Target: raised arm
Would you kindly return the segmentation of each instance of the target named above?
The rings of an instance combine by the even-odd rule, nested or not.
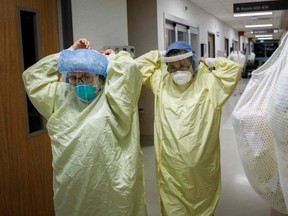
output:
[[[40,60],[36,63],[24,71],[22,76],[24,83],[25,88],[28,95],[31,101],[35,107],[39,112],[42,115],[47,119],[48,119],[54,111],[55,100],[57,100],[57,96],[61,93],[59,87],[58,89],[60,77],[57,66],[58,62],[59,54],[52,54]],[[84,48],[90,49],[90,43],[86,38],[81,38],[74,43],[69,49],[74,50]]]
[[[28,95],[32,103],[41,115],[43,115],[48,120],[53,112],[54,105],[57,88],[58,82],[59,84],[59,79],[57,75],[57,63],[59,54],[54,54],[46,57],[42,59],[24,71],[22,76],[24,83],[25,88]]]
[[[143,76],[143,81],[145,85],[149,88],[153,89],[155,84],[154,79],[155,81],[154,77],[155,73],[160,72],[156,76],[160,76],[161,62],[161,56],[159,51],[155,50],[144,54],[136,59],[135,58],[136,62],[140,65],[140,70]]]
[[[138,102],[142,85],[142,74],[140,73],[138,65],[128,52],[121,51],[111,59],[108,65],[106,82],[105,87],[105,92],[108,102],[115,117],[120,125],[122,125],[118,127],[127,130],[125,131],[130,131],[129,129],[131,126],[131,119],[135,114],[138,115]]]
[[[209,92],[212,103],[216,106],[222,106],[230,96],[233,92],[237,85],[241,77],[242,68],[239,64],[232,61],[226,58],[218,57],[216,58],[209,58],[205,59],[201,58],[200,62],[206,63],[199,67],[205,67],[210,70],[210,74],[206,80],[206,84],[210,90]]]

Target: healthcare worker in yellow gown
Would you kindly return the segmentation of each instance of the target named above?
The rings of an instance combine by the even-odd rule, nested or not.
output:
[[[26,91],[35,107],[47,120],[47,128],[51,141],[53,157],[53,182],[55,214],[61,216],[146,216],[146,205],[144,193],[142,153],[140,147],[138,109],[137,104],[142,84],[142,76],[135,62],[128,52],[121,52],[113,57],[109,56],[109,63],[105,55],[112,52],[108,51],[104,55],[94,50],[85,48],[90,48],[90,43],[85,39],[80,39],[68,50],[64,50],[60,53],[47,56],[26,70],[23,75]],[[61,80],[57,77],[58,69],[61,74]]]
[[[161,211],[162,215],[167,216],[208,216],[213,215],[221,192],[220,153],[220,146],[219,133],[221,117],[221,108],[232,93],[240,78],[241,68],[239,64],[225,58],[200,58],[201,62],[198,68],[199,59],[188,43],[184,42],[175,42],[168,47],[165,53],[165,57],[161,57],[160,51],[151,51],[136,59],[142,66],[145,85],[152,90],[155,96],[154,137],[157,177]]]

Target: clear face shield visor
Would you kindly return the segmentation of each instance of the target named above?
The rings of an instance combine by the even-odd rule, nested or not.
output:
[[[61,80],[61,90],[62,100],[70,100],[74,98],[75,99],[76,98],[85,103],[91,103],[96,97],[101,86],[101,83],[97,74],[84,72],[70,72],[66,73],[62,73]]]
[[[162,61],[166,63],[168,67],[167,70],[170,73],[171,77],[176,84],[181,85],[185,85],[191,81],[192,77],[192,71],[188,68],[190,68],[192,64],[190,60],[189,59],[189,63],[185,64],[181,64],[175,63],[174,65],[174,62],[180,61],[188,58],[194,55],[192,52],[189,52],[187,53],[176,55],[174,55],[170,57],[162,57]]]
[[[166,63],[169,63],[174,62],[188,58],[194,55],[193,54],[192,52],[188,52],[188,53],[181,54],[173,56],[168,57],[162,56],[162,61]]]
[[[85,49],[80,49],[76,50],[65,50],[61,51],[58,61],[58,69],[62,76],[61,80],[62,96],[63,101],[68,100],[74,99],[76,101],[74,98],[75,97],[84,103],[89,103],[93,101],[96,97],[98,92],[101,87],[99,80],[99,76],[105,77],[107,73],[106,73],[108,62],[107,58],[103,55],[95,50]]]

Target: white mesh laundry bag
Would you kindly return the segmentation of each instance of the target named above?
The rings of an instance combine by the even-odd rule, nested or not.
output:
[[[273,90],[271,97],[271,100],[267,107],[268,111],[268,119],[270,123],[272,132],[274,136],[276,143],[276,153],[280,180],[280,184],[283,192],[287,209],[288,209],[288,69],[287,56],[283,63],[285,67],[282,72],[279,76],[276,86]]]
[[[283,213],[287,213],[287,209],[282,189],[279,178],[279,171],[276,154],[276,139],[275,134],[271,128],[271,117],[268,118],[269,110],[273,110],[271,97],[274,97],[278,82],[282,73],[287,73],[287,64],[288,48],[287,33],[283,41],[277,49],[264,65],[254,71],[251,78],[246,87],[232,114],[233,121],[233,125],[235,132],[240,156],[245,173],[249,182],[258,195],[259,195],[275,209]],[[280,154],[285,154],[288,158],[287,151]],[[278,135],[282,138],[282,133]]]
[[[243,67],[245,66],[246,62],[246,58],[244,54],[243,54],[239,51],[233,51],[229,54],[228,59],[229,59],[233,61],[238,63],[239,64]]]

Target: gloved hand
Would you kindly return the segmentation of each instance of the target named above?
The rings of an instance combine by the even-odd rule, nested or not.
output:
[[[204,65],[208,67],[210,71],[215,70],[214,65],[215,67],[215,58],[209,58],[201,57],[200,60],[200,62],[204,63]]]

